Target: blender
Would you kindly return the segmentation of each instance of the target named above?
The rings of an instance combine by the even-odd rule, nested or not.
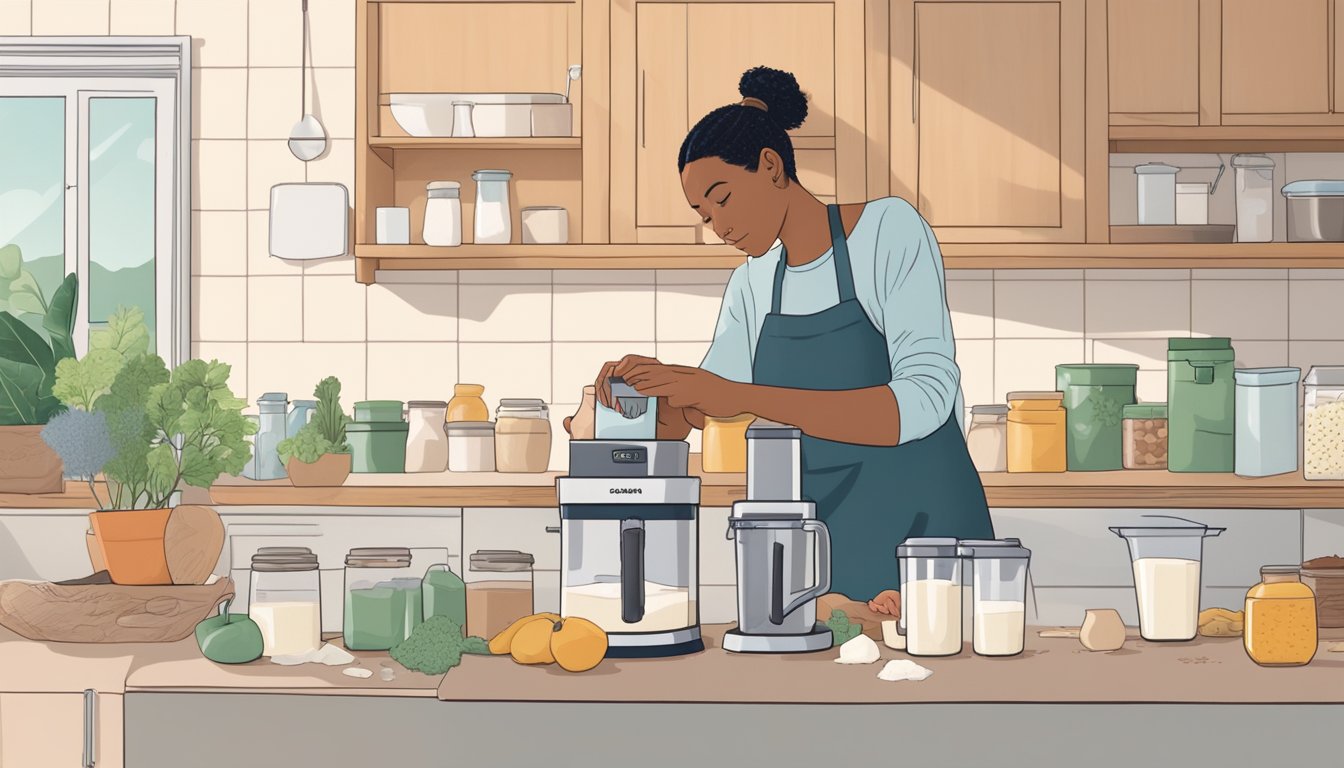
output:
[[[1182,518],[1165,515],[1143,515],[1144,518],[1177,521],[1171,524],[1156,522],[1150,525],[1109,527],[1111,531],[1126,540],[1131,556],[1140,623],[1140,634],[1147,641],[1187,641],[1195,638],[1198,629],[1203,539],[1221,534],[1226,528],[1214,528]]]

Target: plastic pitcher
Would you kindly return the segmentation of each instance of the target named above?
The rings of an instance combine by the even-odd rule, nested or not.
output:
[[[1197,633],[1200,604],[1201,571],[1203,538],[1220,535],[1226,528],[1212,528],[1196,522],[1166,515],[1144,515],[1155,521],[1150,525],[1144,524],[1109,528],[1127,541],[1131,557],[1142,638],[1151,641],[1186,641],[1194,639]]]

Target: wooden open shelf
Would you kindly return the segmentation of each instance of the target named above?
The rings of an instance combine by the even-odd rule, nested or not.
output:
[[[381,136],[371,138],[369,144],[372,148],[399,149],[450,149],[473,150],[529,150],[582,149],[582,137],[533,137],[481,138]]]
[[[1110,151],[1114,153],[1191,153],[1282,152],[1344,152],[1344,126],[1252,126],[1230,125],[1208,126],[1137,126],[1111,125],[1109,131]]]

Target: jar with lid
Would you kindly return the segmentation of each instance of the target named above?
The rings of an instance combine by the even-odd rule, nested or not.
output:
[[[449,443],[448,460],[448,470],[455,472],[494,472],[496,467],[495,424],[489,421],[456,421],[446,424]]]
[[[506,170],[478,170],[473,173],[472,178],[476,183],[477,189],[474,213],[474,242],[478,244],[506,244],[511,242],[511,214],[509,196],[509,181],[513,174]]]
[[[320,576],[317,556],[307,547],[262,547],[252,556],[248,606],[248,614],[262,632],[264,656],[278,656],[299,654],[321,647],[321,615]]]
[[[1168,433],[1167,408],[1165,403],[1140,403],[1123,406],[1122,413],[1123,468],[1128,469],[1165,469],[1167,465],[1167,455]]]
[[[495,428],[496,472],[535,473],[546,472],[549,466],[551,443],[551,432],[548,407],[541,399],[502,399],[498,408]]]
[[[1006,542],[992,541],[982,543],[963,541],[958,544],[958,555],[965,559],[971,571],[972,599],[973,652],[983,656],[1012,656],[1022,653],[1024,648],[1027,584],[1030,550]]]
[[[468,635],[492,638],[518,619],[534,613],[533,555],[516,550],[481,550],[470,554],[466,582]]]
[[[1303,583],[1311,589],[1317,600],[1317,627],[1324,629],[1333,629],[1344,628],[1344,557],[1331,555],[1314,558],[1303,562],[1301,576]]]
[[[896,550],[900,578],[901,608],[900,621],[906,635],[908,654],[916,656],[946,656],[959,654],[962,648],[963,589],[962,562],[956,538],[916,538],[905,540]]]
[[[1309,663],[1316,653],[1318,642],[1316,600],[1312,590],[1301,582],[1299,566],[1283,565],[1261,567],[1261,581],[1247,593],[1244,609],[1244,646],[1251,659],[1262,666],[1301,666]]]
[[[1344,366],[1313,366],[1304,380],[1304,429],[1303,438],[1304,478],[1310,480],[1344,480]]]
[[[445,617],[464,629],[466,625],[466,587],[462,579],[446,564],[432,564],[426,572],[422,582],[423,598],[423,616],[425,620],[439,616]]]
[[[1067,467],[1066,438],[1066,413],[1062,405],[1063,393],[1055,391],[1013,392],[1008,395],[1010,411],[1007,415],[1006,435],[1007,439],[1006,468],[1008,472],[1065,472]]]
[[[427,195],[422,233],[425,244],[433,246],[460,246],[462,242],[460,184],[455,181],[435,181],[427,183],[426,195]]]
[[[446,416],[446,422],[485,422],[490,420],[489,410],[482,397],[484,390],[483,385],[473,384],[457,384],[454,388],[454,396],[450,399]]]
[[[967,431],[966,440],[968,451],[977,470],[981,472],[1004,472],[1007,468],[1007,416],[1009,409],[1007,405],[997,404],[971,406],[971,423]]]
[[[352,548],[345,559],[344,610],[343,635],[346,648],[353,650],[386,650],[406,639],[423,618],[422,572],[414,570],[409,548]]]
[[[1301,377],[1301,369],[1293,367],[1235,369],[1235,394],[1234,471],[1238,476],[1261,477],[1295,472],[1298,467],[1298,383]]]
[[[1236,222],[1236,242],[1269,242],[1273,240],[1274,217],[1273,201],[1275,161],[1268,156],[1260,154],[1234,154],[1230,160],[1234,170]]]
[[[727,473],[745,473],[747,466],[747,430],[756,418],[753,414],[742,414],[734,417],[722,418],[706,417],[702,437],[702,468],[704,472]]]
[[[409,421],[405,463],[405,471],[409,473],[422,472],[444,472],[447,467],[449,452],[449,441],[444,419],[447,405],[444,401],[410,401],[408,405]]]

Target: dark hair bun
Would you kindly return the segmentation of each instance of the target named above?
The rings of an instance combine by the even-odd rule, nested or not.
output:
[[[768,106],[767,114],[787,131],[802,125],[808,114],[807,97],[801,90],[793,74],[788,72],[762,66],[758,66],[744,72],[739,82],[739,91],[742,96],[758,99]]]

